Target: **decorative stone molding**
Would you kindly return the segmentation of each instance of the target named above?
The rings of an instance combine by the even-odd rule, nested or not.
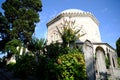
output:
[[[49,26],[55,22],[59,20],[63,17],[90,17],[98,26],[99,24],[99,23],[97,19],[95,17],[91,12],[86,12],[79,10],[74,10],[72,13],[73,8],[72,10],[68,10],[68,13],[67,11],[67,10],[66,10],[62,12],[50,21],[47,23],[47,26]],[[71,11],[71,12],[70,13],[70,11]]]

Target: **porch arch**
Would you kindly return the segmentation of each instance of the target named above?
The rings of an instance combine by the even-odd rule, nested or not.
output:
[[[101,79],[106,79],[107,74],[105,73],[107,73],[106,70],[106,65],[105,58],[106,60],[105,53],[104,49],[100,46],[98,46],[95,51],[96,51],[96,55],[95,53],[96,59],[96,70],[98,74]]]

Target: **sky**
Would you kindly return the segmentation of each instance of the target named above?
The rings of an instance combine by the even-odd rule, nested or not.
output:
[[[77,9],[85,11],[90,12],[96,17],[100,24],[99,23],[99,28],[101,36],[102,42],[110,44],[113,48],[116,48],[116,44],[115,46],[116,41],[120,36],[120,8],[119,10],[120,6],[120,0],[41,0],[42,2],[43,7],[42,8],[42,12],[38,13],[40,14],[40,22],[38,23],[37,24],[35,31],[35,36],[40,39],[41,38],[46,38],[47,34],[47,28],[46,23],[48,22],[57,15],[64,10],[69,9]],[[0,0],[0,5],[1,7],[1,4],[6,0]],[[0,12],[2,12],[4,11],[0,8]]]

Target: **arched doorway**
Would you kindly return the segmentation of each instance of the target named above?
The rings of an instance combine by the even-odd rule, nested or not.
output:
[[[106,65],[105,61],[106,57],[105,56],[105,52],[103,48],[99,46],[99,47],[96,48],[96,70],[101,80],[102,78],[103,80],[106,79],[107,74],[106,73]]]

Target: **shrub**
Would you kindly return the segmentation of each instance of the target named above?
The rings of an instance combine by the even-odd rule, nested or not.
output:
[[[47,46],[46,45],[47,52],[47,56],[50,58],[55,58],[59,55],[60,49],[60,47],[58,43],[52,44],[54,43],[51,44]]]
[[[14,62],[9,62],[11,63],[7,64],[7,69],[11,71],[14,69],[14,65],[17,63]]]
[[[105,61],[107,70],[108,68],[109,70],[110,62],[110,61],[106,56]]]
[[[46,67],[47,61],[47,60],[45,56],[40,55],[39,58],[39,60],[37,68],[36,73],[35,73],[37,78],[41,80],[45,80],[46,74],[46,70],[47,72],[45,65]]]
[[[85,80],[86,78],[86,74],[85,63],[83,57],[83,55],[78,52],[79,53],[72,53],[64,54],[60,56],[56,59],[53,59],[49,60],[49,61],[46,67],[47,67],[48,70],[46,76],[47,74],[47,79],[50,80]]]
[[[117,59],[118,63],[118,67],[120,68],[120,57]]]
[[[60,53],[60,55],[64,54],[73,53],[78,53],[80,51],[76,48],[64,47],[60,47],[59,55]]]
[[[120,56],[120,37],[119,37],[116,42],[116,51],[119,58]]]
[[[34,74],[36,70],[36,64],[34,56],[26,54],[27,55],[22,55],[21,58],[19,58],[15,65],[14,70],[15,76],[22,78],[24,78],[30,75],[34,75]]]

